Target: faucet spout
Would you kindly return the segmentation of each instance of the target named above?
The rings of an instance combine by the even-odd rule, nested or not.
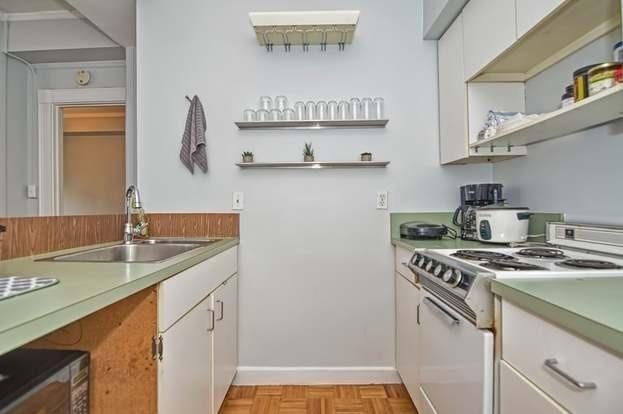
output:
[[[127,190],[125,196],[126,222],[124,225],[124,242],[128,244],[132,242],[136,234],[142,234],[149,224],[144,222],[142,210],[142,206],[139,189],[134,185],[130,185]],[[140,210],[141,223],[138,229],[135,228],[132,221],[132,214],[133,210]]]

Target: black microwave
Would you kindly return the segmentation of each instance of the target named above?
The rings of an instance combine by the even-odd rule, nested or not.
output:
[[[0,414],[25,414],[29,413],[46,414],[89,414],[89,354],[80,351],[46,350],[21,348],[0,356]]]

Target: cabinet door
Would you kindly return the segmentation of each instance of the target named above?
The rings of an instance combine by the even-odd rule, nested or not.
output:
[[[516,23],[515,0],[470,0],[463,10],[464,39],[465,43],[465,80],[470,79],[516,41]]]
[[[209,411],[212,400],[211,358],[212,352],[212,335],[210,331],[213,325],[213,316],[210,305],[212,300],[211,296],[201,302],[174,324],[165,332],[161,334],[163,342],[163,353],[158,365],[158,413],[163,414],[185,413],[190,414],[204,414]]]
[[[518,38],[521,37],[539,23],[544,18],[566,0],[516,0],[517,35]]]
[[[528,413],[551,414],[564,414],[569,412],[561,407],[545,394],[524,378],[504,361],[500,361],[500,409],[502,414],[524,414]]]
[[[213,338],[213,385],[214,389],[213,400],[213,412],[217,414],[236,373],[238,361],[237,336],[238,326],[238,276],[234,275],[214,292],[214,309],[216,316],[215,328]]]
[[[448,163],[468,157],[467,132],[467,87],[464,76],[463,17],[459,16],[448,29],[438,43],[439,103],[440,158],[442,164]]]
[[[395,273],[396,287],[396,363],[399,374],[417,408],[420,409],[419,392],[419,340],[418,311],[420,291],[416,286],[412,284],[399,274]]]

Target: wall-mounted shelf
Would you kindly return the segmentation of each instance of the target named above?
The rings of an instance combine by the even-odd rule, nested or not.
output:
[[[321,121],[251,121],[249,122],[245,121],[235,122],[239,129],[317,129],[340,128],[378,128],[385,127],[390,120],[387,119],[373,120],[343,120]]]
[[[544,115],[535,120],[503,132],[493,137],[470,144],[470,148],[483,151],[490,147],[522,146],[560,137],[623,118],[623,85],[618,85],[597,95],[590,97],[572,105]]]
[[[313,169],[346,168],[385,168],[391,161],[335,161],[333,162],[264,162],[242,163],[236,163],[237,166],[241,168],[252,169]]]

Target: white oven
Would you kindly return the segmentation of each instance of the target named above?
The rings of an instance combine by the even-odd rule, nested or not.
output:
[[[420,388],[423,404],[430,404],[422,409],[425,413],[448,414],[493,414],[494,339],[491,331],[477,328],[472,322],[461,315],[436,296],[424,289],[420,305],[420,322],[421,326],[420,345],[421,364],[420,369]]]

